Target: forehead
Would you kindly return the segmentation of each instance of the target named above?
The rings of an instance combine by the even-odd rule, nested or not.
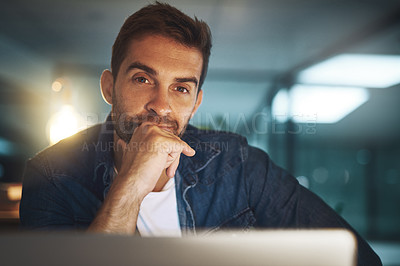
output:
[[[132,62],[139,62],[147,65],[153,68],[157,71],[183,72],[181,74],[188,74],[197,76],[199,78],[201,73],[203,61],[202,54],[197,48],[192,47],[188,47],[179,43],[172,39],[158,35],[146,35],[140,38],[132,40],[129,44],[127,48],[126,54],[121,66],[122,69],[126,69]]]

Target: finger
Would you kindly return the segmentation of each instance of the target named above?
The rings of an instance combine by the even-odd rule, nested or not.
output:
[[[147,122],[143,122],[140,126],[136,127],[133,134],[145,134],[147,133],[149,129],[152,125],[150,122],[146,121]]]
[[[186,155],[187,156],[191,157],[195,155],[195,153],[196,153],[194,149],[189,146],[186,142],[182,141],[183,146],[182,153]]]
[[[118,151],[122,150],[120,151],[125,151],[127,147],[127,143],[121,139],[119,138],[117,141],[117,149]]]
[[[179,161],[180,157],[179,154],[173,162],[172,162],[170,166],[166,168],[166,173],[169,178],[173,178],[175,175],[176,169],[177,169],[179,165]]]

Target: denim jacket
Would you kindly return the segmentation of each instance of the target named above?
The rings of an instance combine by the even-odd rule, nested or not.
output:
[[[213,131],[203,131],[189,125],[182,139],[197,151],[194,157],[181,156],[180,163],[175,176],[177,207],[181,229],[184,234],[195,234],[199,231],[210,232],[228,228],[248,230],[254,228],[348,228],[356,234],[358,242],[358,265],[381,265],[380,259],[369,246],[348,224],[317,196],[300,185],[295,178],[274,164],[265,152],[248,145],[245,139],[237,134]],[[113,125],[108,119],[104,124],[98,125],[83,131],[46,149],[27,162],[23,184],[23,193],[20,208],[21,225],[28,229],[85,229],[90,225],[106,196],[112,182],[114,165],[113,158]]]

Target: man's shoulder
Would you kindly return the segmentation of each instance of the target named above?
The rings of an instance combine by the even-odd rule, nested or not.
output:
[[[200,129],[196,127],[189,125],[188,128],[188,135],[185,141],[194,148],[200,146],[206,146],[213,147],[221,152],[221,153],[229,156],[233,154],[236,154],[240,156],[242,160],[250,159],[250,161],[263,161],[261,162],[269,161],[269,155],[263,150],[254,146],[248,144],[246,137],[235,133],[224,131],[204,129]]]
[[[87,168],[95,156],[96,146],[98,142],[101,125],[97,125],[81,131],[72,136],[62,140],[59,142],[37,153],[33,158],[29,159],[28,164],[38,166],[50,171],[65,171],[65,169],[76,169],[83,170],[82,167]]]
[[[207,129],[201,129],[197,127],[190,125],[188,125],[185,135],[187,141],[195,141],[205,143],[219,143],[224,142],[235,143],[239,143],[243,145],[247,145],[247,141],[246,138],[238,134],[226,131],[215,130]]]
[[[247,139],[243,136],[235,133],[224,131],[204,129],[200,129],[196,127],[189,125],[186,132],[184,140],[197,151],[210,150],[210,149],[216,151],[220,156],[229,158],[238,156],[242,160],[246,160],[248,156],[254,149],[259,150],[253,147],[248,144]]]

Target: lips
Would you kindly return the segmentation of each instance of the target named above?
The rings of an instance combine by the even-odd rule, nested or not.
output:
[[[174,128],[170,126],[159,125],[155,125],[158,127],[163,130],[173,133],[174,133]]]

